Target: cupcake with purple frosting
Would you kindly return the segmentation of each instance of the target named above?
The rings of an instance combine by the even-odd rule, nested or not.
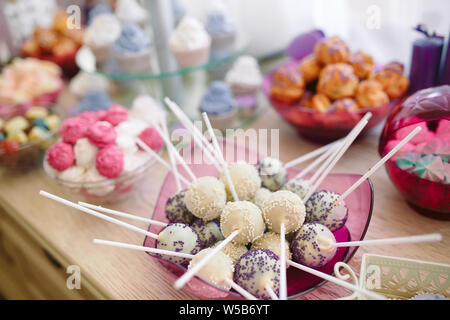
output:
[[[211,84],[209,89],[200,101],[200,113],[206,112],[212,124],[215,129],[224,130],[228,128],[232,128],[235,114],[236,114],[235,101],[232,92],[231,87],[223,81],[213,81]]]
[[[135,23],[128,22],[122,24],[121,34],[114,44],[114,53],[120,67],[125,73],[144,73],[150,66],[151,53],[152,49],[151,42],[149,35],[144,32],[144,30]]]
[[[211,37],[211,53],[215,51],[228,51],[233,49],[235,41],[236,35],[236,28],[235,24],[233,20],[227,11],[221,8],[215,8],[209,12],[207,16],[205,25],[205,29]]]

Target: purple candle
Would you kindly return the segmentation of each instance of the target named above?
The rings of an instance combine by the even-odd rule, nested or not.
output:
[[[299,60],[312,53],[313,53],[316,42],[320,39],[326,37],[322,30],[317,29],[306,33],[300,34],[292,40],[287,49],[286,52],[287,55],[294,59]]]
[[[447,40],[446,50],[446,54],[443,61],[442,60],[441,73],[441,77],[440,84],[445,85],[443,84],[447,84],[450,85],[450,33],[449,36]]]
[[[420,25],[415,29],[425,35],[425,38],[416,40],[413,44],[413,51],[410,72],[410,91],[414,92],[421,89],[431,87],[438,84],[440,64],[443,46],[443,37],[435,35],[435,33],[429,34],[424,26]]]

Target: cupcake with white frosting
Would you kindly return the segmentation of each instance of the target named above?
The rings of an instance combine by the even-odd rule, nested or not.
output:
[[[233,92],[236,96],[245,95],[255,95],[261,87],[263,81],[263,77],[258,64],[257,60],[251,56],[245,55],[238,58],[235,62],[233,66],[226,75],[225,80],[232,88]]]
[[[128,22],[135,23],[143,27],[147,21],[148,15],[146,10],[135,0],[118,0],[115,9],[115,13],[119,20],[123,22]]]
[[[169,44],[170,49],[181,67],[186,68],[199,66],[208,62],[211,43],[211,38],[199,21],[191,17],[184,17],[179,24],[170,37]]]
[[[206,30],[211,37],[212,41],[211,46],[211,51],[218,51],[223,50],[228,51],[233,49],[235,41],[236,35],[236,29],[235,22],[227,11],[223,8],[218,7],[211,10],[207,15],[205,26]]]
[[[90,48],[96,58],[96,63],[104,63],[110,56],[112,47],[121,34],[121,26],[119,21],[114,14],[103,13],[96,16],[95,17],[92,22],[87,28],[83,40],[84,44]]]

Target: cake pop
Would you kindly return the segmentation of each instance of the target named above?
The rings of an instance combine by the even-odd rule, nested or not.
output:
[[[264,222],[261,211],[256,205],[248,201],[240,201],[236,202],[229,202],[225,207],[220,217],[220,225],[222,233],[226,238],[234,231],[238,230],[239,232],[233,240],[235,243],[242,244],[247,244],[252,242],[263,235],[264,231]]]
[[[286,183],[287,179],[287,172],[282,163],[279,159],[267,157],[258,161],[256,165],[256,169],[257,169],[261,180],[262,186],[272,191],[277,191]]]
[[[272,193],[271,191],[265,188],[260,188],[256,193],[254,199],[253,198],[253,203],[259,207],[262,211],[263,204],[264,202]]]
[[[336,253],[336,249],[333,245],[336,241],[332,232],[324,225],[317,223],[305,223],[295,234],[291,242],[291,248],[294,260],[306,266],[319,268],[322,267],[332,259]]]
[[[197,232],[187,225],[179,223],[170,224],[165,228],[158,234],[158,238],[156,244],[156,248],[170,251],[181,252],[195,255],[195,254],[201,250],[201,242]],[[184,258],[178,257],[167,257],[167,261],[168,260],[174,263],[186,266],[188,264],[188,260]]]
[[[185,199],[185,203],[187,208],[193,215],[206,221],[209,221],[219,217],[226,204],[226,193],[224,184],[219,180],[213,177],[202,177],[197,179],[191,184],[186,192]]]
[[[280,233],[281,224],[285,224],[286,229],[286,233],[290,233],[300,228],[305,219],[305,206],[302,200],[295,194],[293,192],[282,190],[274,193],[264,202],[263,209],[263,213],[264,219],[270,230]]]
[[[274,232],[269,231],[271,232],[264,233],[263,236],[262,236],[252,243],[251,249],[259,249],[257,248],[267,249],[271,251],[279,257],[280,257],[280,235]],[[291,259],[292,255],[290,251],[288,242],[286,241],[285,249],[286,259]]]
[[[50,166],[54,169],[61,171],[65,170],[74,164],[75,160],[75,155],[72,147],[70,144],[62,142],[58,142],[51,146],[47,152],[47,161]]]
[[[222,235],[220,228],[219,220],[217,219],[207,222],[206,222],[201,219],[198,219],[193,222],[191,226],[197,233],[199,235],[202,246],[204,248],[210,247],[217,242],[224,239],[223,233]]]
[[[279,290],[279,284],[280,266],[278,256],[269,250],[265,249],[252,249],[240,257],[235,266],[234,281],[236,283],[258,298],[263,299],[270,299],[271,297],[265,288],[268,286],[277,294]]]
[[[206,281],[212,283],[218,287],[229,291],[231,287],[227,280],[232,281],[234,268],[232,260],[229,256],[222,252],[217,252],[219,253],[214,254],[202,268],[197,272],[197,276]],[[193,268],[198,262],[203,260],[205,256],[209,254],[213,249],[211,248],[206,248],[195,254],[193,258],[189,264],[188,269]]]
[[[326,190],[322,190],[312,194],[311,196],[305,204],[306,214],[306,222],[316,222],[324,225],[332,231],[335,231],[341,228],[346,222],[348,215],[348,209],[344,202],[338,202],[338,200],[340,195],[334,192]]]
[[[243,161],[239,161],[228,165],[229,174],[236,191],[239,200],[247,200],[249,201],[253,199],[255,194],[261,186],[261,179],[255,167]],[[231,195],[231,191],[227,180],[224,172],[223,171],[220,178],[225,186],[228,195],[228,199],[232,199]]]
[[[226,254],[232,259],[234,265],[237,261],[238,261],[240,257],[248,251],[247,247],[246,246],[241,244],[237,244],[233,242],[230,242],[221,250]],[[212,248],[216,247],[222,243],[222,241],[218,241],[218,242],[214,244]]]
[[[281,189],[282,190],[290,191],[294,193],[301,198],[302,200],[309,190],[310,186],[311,188],[311,183],[307,180],[303,179],[299,177],[294,177],[294,178],[288,181]]]
[[[186,190],[181,190],[167,200],[165,210],[167,219],[171,222],[174,223],[178,222],[179,223],[192,224],[196,218],[187,208],[185,204],[185,200]]]
[[[76,142],[73,148],[75,156],[76,165],[82,167],[87,168],[91,167],[95,165],[96,156],[99,149],[94,145],[86,138],[79,138]]]

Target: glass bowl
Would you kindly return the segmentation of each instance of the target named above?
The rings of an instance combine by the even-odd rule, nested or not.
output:
[[[270,93],[271,78],[274,72],[279,68],[286,68],[293,69],[298,67],[299,62],[295,60],[291,60],[282,64],[282,65],[264,75],[263,88],[263,92],[269,102],[285,121],[292,125],[301,135],[312,140],[322,142],[329,142],[346,136],[366,113],[370,111],[373,115],[364,129],[361,134],[363,134],[385,119],[394,106],[398,104],[399,99],[393,100],[387,104],[374,108],[367,108],[351,112],[338,110],[330,112],[322,112],[303,106],[301,101],[293,104],[284,103],[271,98]]]
[[[41,164],[47,149],[56,141],[58,134],[58,129],[53,131],[49,131],[49,137],[45,140],[29,142],[19,146],[13,150],[6,150],[0,147],[0,165],[10,171],[20,172],[35,168]],[[51,114],[55,114],[61,117],[57,112],[51,110]],[[49,105],[49,109],[54,108]],[[5,120],[13,117],[7,117]],[[23,113],[19,115],[25,114]]]
[[[105,178],[97,181],[87,182],[77,182],[64,180],[56,176],[56,172],[48,163],[45,159],[43,162],[43,166],[46,173],[69,193],[78,195],[88,202],[97,203],[111,203],[121,201],[127,198],[137,190],[143,180],[146,178],[149,168],[153,166],[156,160],[152,157],[149,157],[148,161],[147,161],[129,173],[123,174],[116,178]]]
[[[344,241],[363,240],[371,218],[374,198],[371,181],[367,180],[345,199],[349,210],[348,219],[344,227],[334,232],[337,241]],[[288,299],[296,299],[327,282],[322,279],[289,266],[287,270],[288,294]],[[243,299],[241,295],[234,291],[226,291],[198,278],[194,277],[185,285],[184,290],[200,298],[215,299]],[[153,219],[160,221],[168,222],[165,212],[166,200],[177,192],[173,174],[169,173],[166,177],[159,194],[153,215]],[[343,192],[362,176],[354,174],[330,174],[320,186],[318,190],[325,189],[339,193]],[[318,270],[332,275],[335,262],[349,262],[359,247],[350,247],[348,248],[339,248],[333,260]],[[162,273],[173,282],[185,272],[186,268],[172,263],[162,258],[148,253],[150,257],[157,259],[160,263]],[[198,177],[209,175],[214,177],[218,173],[212,165],[202,164],[195,164],[190,166],[194,173]],[[143,246],[155,247],[155,239],[146,236]],[[161,231],[162,227],[151,225],[148,230],[157,234]],[[295,176],[299,170],[291,167],[288,171],[289,178]],[[238,154],[237,159],[242,159]]]
[[[397,153],[398,154],[385,163],[385,167],[391,180],[403,197],[418,211],[431,217],[450,220],[450,184],[442,181],[434,181],[429,178],[415,174],[411,166],[411,170],[405,167],[401,168],[397,165],[397,158],[404,156],[415,156],[442,154],[443,159],[450,158],[450,130],[445,136],[437,135],[438,128],[445,125],[450,129],[450,85],[438,87],[430,88],[418,91],[396,107],[389,116],[384,127],[379,144],[379,153],[382,157],[390,150],[391,140],[394,144],[398,139],[398,134],[410,133],[416,126],[421,126],[423,130]],[[434,139],[446,141],[448,146],[441,151],[433,150]]]

